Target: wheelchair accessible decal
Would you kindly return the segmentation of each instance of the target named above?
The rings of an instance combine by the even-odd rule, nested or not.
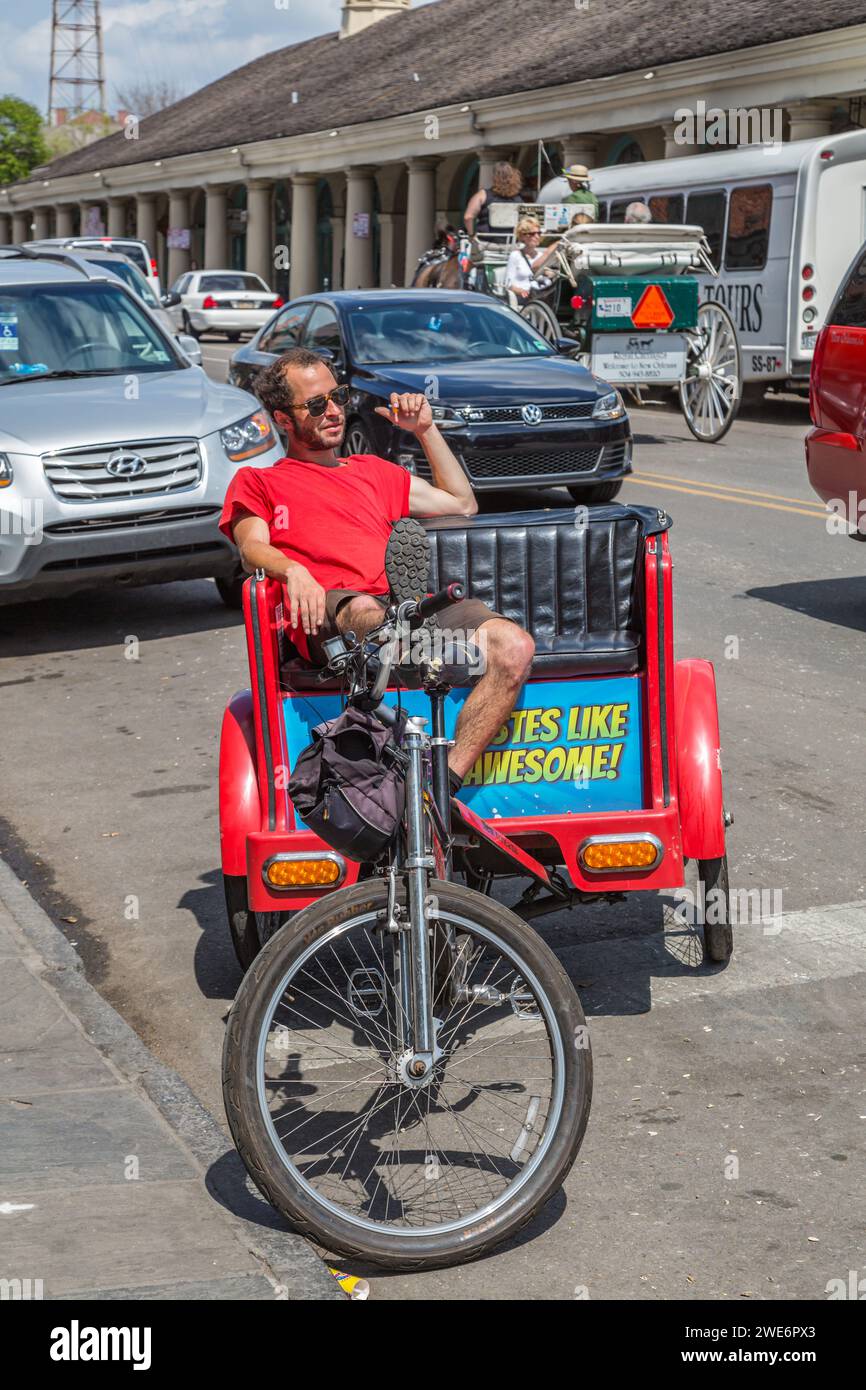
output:
[[[590,680],[528,683],[509,719],[466,776],[460,799],[485,819],[638,809],[642,804],[642,742],[639,680],[634,676]],[[296,696],[284,700],[287,746],[291,766],[310,739],[310,731],[316,723],[336,717],[342,707],[339,696]],[[454,689],[445,700],[446,733],[451,738],[468,689]],[[429,703],[422,691],[403,691],[400,703],[405,712],[429,716]],[[388,692],[387,703],[396,704],[393,692]]]

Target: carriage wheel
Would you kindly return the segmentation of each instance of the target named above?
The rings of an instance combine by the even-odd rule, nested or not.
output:
[[[699,307],[697,330],[687,335],[689,348],[686,377],[679,384],[680,402],[687,425],[696,439],[717,443],[727,432],[736,416],[741,400],[741,358],[734,325],[726,309],[716,301],[707,301]]]
[[[521,304],[518,311],[527,322],[548,341],[554,342],[562,335],[559,323],[553,311],[547,304],[540,300],[530,300],[529,302]]]

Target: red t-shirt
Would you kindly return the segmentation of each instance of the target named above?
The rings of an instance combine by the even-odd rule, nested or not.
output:
[[[238,513],[249,512],[268,522],[271,544],[292,560],[302,563],[325,589],[351,589],[373,594],[388,593],[388,584],[384,570],[384,554],[393,521],[408,515],[411,476],[407,470],[375,455],[351,455],[335,468],[285,457],[265,470],[247,466],[238,470],[228,488],[218,527],[231,540]],[[303,632],[299,630],[292,635],[303,655],[308,654]]]

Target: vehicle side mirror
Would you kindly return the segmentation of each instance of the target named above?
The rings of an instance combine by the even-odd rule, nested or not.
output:
[[[202,353],[200,343],[191,335],[181,333],[176,335],[176,340],[185,355],[193,365],[202,366]]]
[[[345,364],[343,360],[342,355],[327,347],[317,347],[312,350],[321,358],[323,362],[331,368],[335,376],[338,377],[345,374]]]
[[[166,292],[161,297],[161,302],[164,308],[168,308],[175,307],[181,303],[181,296],[175,292]]]
[[[555,339],[553,345],[557,353],[565,355],[569,355],[581,346],[577,338],[561,336]]]

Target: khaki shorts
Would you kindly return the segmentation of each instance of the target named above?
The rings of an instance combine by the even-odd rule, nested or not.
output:
[[[484,622],[504,617],[500,613],[493,611],[479,599],[465,598],[438,614],[434,620],[443,630],[468,634],[475,632]],[[308,647],[311,661],[318,665],[328,664],[320,644],[341,632],[337,623],[337,614],[344,603],[361,595],[360,591],[339,589],[326,591],[325,618],[317,634],[308,636]],[[370,595],[382,606],[383,614],[390,601],[390,595]]]

